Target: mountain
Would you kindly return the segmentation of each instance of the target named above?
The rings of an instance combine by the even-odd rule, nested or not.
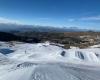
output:
[[[31,26],[27,25],[24,25],[18,24],[6,23],[0,23],[0,31],[6,31],[4,32],[15,31],[20,31],[20,29],[22,29],[23,27],[23,29],[27,27],[27,28]]]
[[[19,24],[15,24],[7,23],[9,24],[5,23],[0,23],[0,31],[9,32],[21,32],[28,31],[41,32],[76,32],[85,31],[89,31],[85,29],[80,29],[76,27],[72,28],[73,27],[66,28],[68,27],[58,27],[46,26],[32,25],[25,25]]]

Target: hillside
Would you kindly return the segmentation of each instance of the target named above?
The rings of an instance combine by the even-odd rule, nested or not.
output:
[[[51,42],[63,44],[65,45],[65,48],[69,48],[70,46],[74,46],[82,48],[86,48],[87,47],[95,44],[99,44],[100,43],[99,39],[100,41],[100,32],[90,32],[92,31],[88,32],[36,32],[32,31],[34,32],[23,32],[15,33],[15,35],[18,35],[30,38],[31,41],[32,39],[37,38],[39,41],[40,39],[40,42],[50,41]]]
[[[0,80],[99,80],[100,78],[100,74],[99,76],[100,70],[100,47],[99,49],[100,45],[91,46],[90,48],[82,49],[77,48],[67,49],[62,48],[58,46],[56,45],[58,44],[47,43],[49,42],[44,43],[32,44],[29,43],[13,42],[13,45],[7,42],[0,42],[0,49],[2,52],[0,52]],[[3,51],[6,50],[4,49],[8,50],[12,50],[14,51],[9,53],[8,51],[6,53],[6,55]]]
[[[36,43],[48,41],[50,42],[62,44],[64,45],[63,48],[70,48],[70,46],[73,46],[82,48],[86,48],[93,45],[98,44],[100,43],[100,32],[38,32],[30,31],[26,31],[24,32],[16,32],[12,33],[4,32],[0,32],[0,37],[1,35],[0,41],[17,41],[31,43]]]

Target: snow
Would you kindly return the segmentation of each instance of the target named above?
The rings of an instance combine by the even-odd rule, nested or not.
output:
[[[16,44],[12,47],[9,48],[15,51],[14,52],[9,54],[7,54],[7,56],[9,59],[13,59],[17,61],[27,61],[42,62],[64,62],[69,63],[84,64],[95,64],[99,65],[100,63],[100,49],[98,48],[90,48],[84,49],[74,48],[68,49],[64,49],[58,46],[49,44],[50,43],[43,43],[33,44],[24,43],[20,44]],[[63,56],[62,57],[62,52],[65,52]]]
[[[13,50],[14,52],[6,54],[0,53],[0,80],[99,80],[100,78],[99,73],[100,75],[100,50],[99,45],[95,45],[85,49],[81,49],[73,47],[70,49],[65,49],[60,46],[58,46],[55,44],[50,44],[49,42],[43,43],[32,44],[26,43],[15,43],[12,45],[9,43],[4,42],[0,42],[0,49],[4,49]]]
[[[65,66],[64,64],[45,64],[47,65],[43,64],[45,65],[41,64],[36,64],[38,65],[28,66],[23,68],[15,69],[17,70],[12,70],[8,72],[7,71],[3,73],[5,75],[0,76],[0,80],[99,80],[100,78],[99,73],[100,75],[100,69],[99,71],[97,67],[95,71],[94,68],[93,68],[89,70],[89,69],[85,67],[79,68],[78,66],[76,67]]]

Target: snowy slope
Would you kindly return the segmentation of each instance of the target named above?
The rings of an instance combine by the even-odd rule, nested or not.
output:
[[[89,48],[85,49],[74,48],[70,49],[64,49],[60,47],[53,44],[52,46],[50,43],[49,43],[27,44],[29,43],[16,43],[16,42],[12,45],[8,43],[2,42],[0,42],[0,50],[5,49],[11,50],[15,51],[7,54],[1,53],[0,54],[0,80],[100,80],[100,50],[99,45],[93,46]]]
[[[7,54],[7,58],[8,56],[11,60],[12,59],[19,61],[32,61],[41,62],[39,61],[43,62],[41,61],[50,62],[66,62],[84,64],[98,64],[96,65],[100,64],[100,49],[98,48],[92,48],[82,49],[76,48],[68,49],[64,49],[55,45],[50,45],[49,43],[45,43],[31,44],[25,43],[23,44],[15,44],[15,46],[9,48],[9,49],[13,49],[14,51],[13,53]]]
[[[19,68],[15,70],[14,69],[10,70],[6,70],[4,73],[3,71],[1,72],[0,73],[2,73],[2,75],[0,75],[0,80],[100,80],[100,74],[99,76],[100,72],[100,68],[99,70],[98,67],[96,69],[94,68],[89,69],[85,67],[80,68],[81,66],[80,67],[76,66],[78,67],[73,67],[67,66],[63,64],[46,64],[42,65],[40,64],[36,64],[38,65],[34,65],[25,67]]]

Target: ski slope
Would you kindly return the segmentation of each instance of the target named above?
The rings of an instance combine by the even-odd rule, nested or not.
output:
[[[7,56],[9,59],[13,59],[19,61],[29,61],[40,62],[44,61],[42,62],[66,62],[80,64],[95,64],[99,65],[100,63],[100,49],[98,48],[92,47],[85,49],[74,48],[70,49],[64,49],[61,47],[55,46],[57,45],[52,45],[49,43],[45,43],[31,44],[26,43],[22,44],[16,44],[12,47],[8,48],[14,50],[14,52],[9,54],[7,54]]]
[[[16,42],[12,45],[9,43],[4,42],[0,42],[0,63],[0,80],[100,80],[100,50],[99,45],[95,45],[85,49],[73,48],[71,46],[71,49],[63,49],[62,47],[56,46],[54,43],[52,46],[52,44],[48,42],[44,43],[33,44],[25,43],[16,43]],[[5,51],[2,51],[3,50]],[[13,52],[10,52],[11,51]]]
[[[52,64],[48,64],[49,63],[45,64],[34,64],[30,66],[25,66],[27,67],[20,66],[20,68],[11,68],[8,70],[5,69],[6,71],[1,70],[0,75],[0,80],[100,80],[100,69],[97,67],[93,68],[95,67],[85,66],[85,67],[77,65],[75,66],[72,65],[70,66],[63,64],[56,64],[58,63]]]

